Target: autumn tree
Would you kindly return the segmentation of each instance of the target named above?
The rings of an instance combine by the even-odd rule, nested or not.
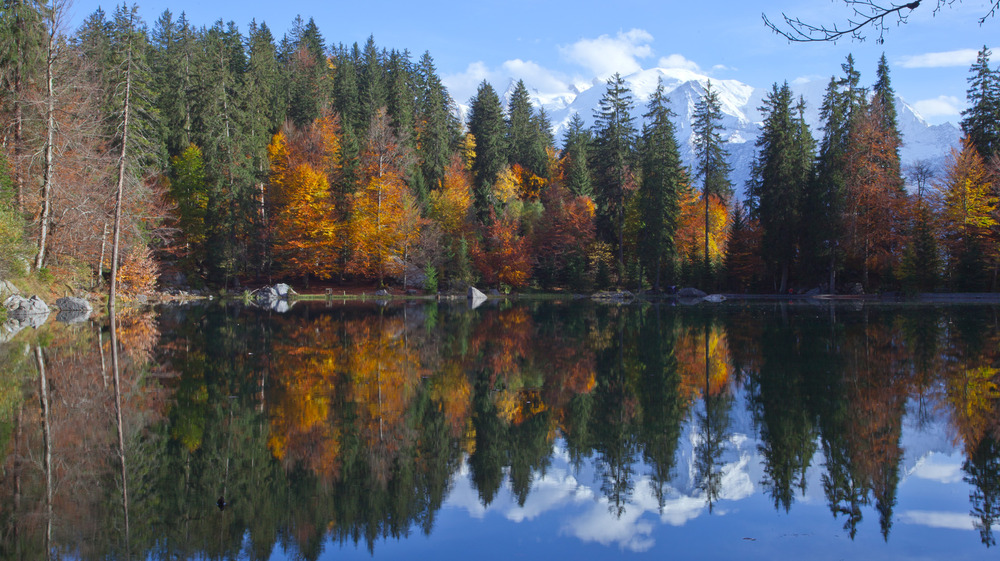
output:
[[[941,226],[946,254],[947,274],[950,282],[956,290],[984,290],[990,287],[991,282],[988,276],[991,266],[995,271],[997,255],[997,216],[998,200],[995,188],[995,177],[982,160],[971,138],[966,136],[960,151],[953,149],[950,163],[940,183],[936,185],[938,201],[941,211]]]

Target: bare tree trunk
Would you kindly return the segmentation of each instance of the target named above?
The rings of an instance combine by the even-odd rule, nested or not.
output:
[[[120,464],[120,473],[122,489],[122,502],[125,530],[125,547],[126,553],[125,558],[129,559],[129,539],[130,535],[129,520],[128,493],[125,444],[123,425],[121,388],[120,372],[118,352],[117,329],[115,308],[111,306],[110,311],[111,339],[111,352],[114,388],[116,423]]]
[[[35,270],[41,269],[44,263],[47,246],[47,242],[51,212],[52,186],[54,170],[53,150],[55,127],[54,109],[55,101],[53,69],[57,55],[56,38],[58,5],[53,5],[49,13],[49,23],[46,62],[46,137],[44,150],[43,188],[40,219],[40,231],[38,247],[34,265]]]
[[[129,137],[129,121],[131,106],[130,102],[132,70],[132,18],[130,14],[129,30],[130,34],[127,45],[125,72],[125,91],[123,107],[121,147],[119,157],[119,161],[114,216],[112,260],[109,300],[109,309],[113,312],[115,306],[117,293],[117,277],[119,261],[122,205],[126,168],[127,149]]]
[[[39,390],[43,435],[43,470],[45,479],[46,497],[46,531],[44,540],[47,559],[51,551],[53,486],[52,481],[52,464],[50,418],[48,387],[43,351],[40,346],[35,346],[35,355],[39,376]]]

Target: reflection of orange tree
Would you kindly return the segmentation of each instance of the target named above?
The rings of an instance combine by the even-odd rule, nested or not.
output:
[[[402,319],[379,316],[345,324],[345,332],[353,344],[345,355],[345,369],[351,380],[351,398],[358,406],[360,436],[371,456],[371,470],[383,484],[391,478],[390,470],[394,461],[402,450],[408,449],[417,437],[408,414],[422,375],[416,351],[407,345]]]
[[[338,456],[342,430],[336,414],[337,389],[340,384],[338,369],[341,349],[329,343],[338,339],[340,325],[331,321],[330,316],[322,316],[307,324],[299,324],[290,328],[273,348],[273,364],[280,365],[283,374],[275,377],[275,386],[271,388],[268,398],[271,429],[268,444],[272,454],[288,466],[295,463],[300,463],[314,472],[336,478],[340,467]]]
[[[908,351],[899,328],[893,326],[888,328],[879,321],[856,328],[856,333],[846,339],[841,351],[845,361],[844,377],[843,432],[841,436],[827,435],[840,443],[834,453],[828,451],[827,465],[830,476],[827,490],[832,510],[848,515],[844,526],[853,534],[861,517],[858,506],[870,503],[873,497],[879,515],[882,535],[886,540],[890,530],[899,477],[899,463],[902,457],[900,442],[903,415],[911,383],[907,361]]]
[[[675,354],[682,380],[681,391],[692,400],[697,396],[716,396],[728,391],[733,377],[727,334],[721,327],[713,326],[708,328],[696,327],[682,327],[676,337]]]

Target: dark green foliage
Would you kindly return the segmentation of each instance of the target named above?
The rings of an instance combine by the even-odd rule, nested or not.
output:
[[[673,241],[680,207],[679,200],[685,181],[685,175],[679,153],[672,120],[674,116],[668,106],[669,101],[665,95],[661,80],[648,104],[640,147],[641,174],[642,178],[639,189],[639,208],[642,225],[642,241],[639,245],[640,260],[647,277],[656,291],[660,290],[664,270],[670,264],[674,252]]]
[[[637,135],[632,114],[634,104],[632,95],[622,76],[617,73],[607,80],[607,88],[594,115],[594,148],[591,153],[594,184],[597,208],[597,227],[598,237],[618,248],[618,276],[624,275],[624,233],[625,213],[631,189],[633,188],[636,139]]]
[[[508,138],[507,142],[510,152],[509,161],[511,165],[519,165],[536,176],[543,177],[547,176],[547,159],[546,148],[551,145],[549,128],[548,123],[544,121],[544,114],[538,113],[541,118],[536,117],[536,113],[533,109],[528,90],[523,81],[519,79],[512,94],[508,105],[507,130]]]
[[[563,148],[561,158],[563,169],[563,176],[566,187],[574,194],[580,196],[592,196],[593,190],[591,175],[589,166],[590,152],[593,146],[593,137],[590,130],[585,128],[583,120],[578,113],[574,114],[563,136]]]
[[[417,91],[416,111],[417,115],[415,132],[418,158],[424,184],[429,189],[437,189],[442,186],[447,165],[457,143],[459,135],[458,122],[454,115],[453,102],[437,75],[431,55],[425,51],[416,70]]]
[[[917,205],[917,212],[910,237],[910,243],[905,249],[901,265],[900,277],[905,290],[909,292],[932,292],[940,285],[941,265],[940,250],[934,230],[932,211],[926,202],[920,201]]]
[[[775,83],[760,109],[764,115],[764,124],[756,145],[758,152],[754,171],[756,184],[754,196],[757,202],[757,213],[762,231],[761,252],[772,271],[780,279],[779,292],[785,292],[797,252],[797,236],[800,223],[800,201],[807,186],[812,179],[812,140],[801,116],[803,110],[795,111],[789,86],[786,81],[780,88]]]
[[[470,110],[468,126],[469,131],[475,138],[475,158],[472,164],[474,200],[474,206],[477,217],[481,223],[487,223],[491,214],[495,209],[493,186],[498,176],[508,162],[508,146],[503,112],[499,98],[491,85],[484,80],[478,88],[477,93],[470,101]]]
[[[990,51],[985,45],[979,52],[975,63],[971,66],[968,81],[967,99],[969,107],[962,112],[963,118],[961,122],[962,130],[970,139],[984,161],[988,162],[994,154],[1000,151],[1000,76],[997,71],[990,68],[989,63]]]

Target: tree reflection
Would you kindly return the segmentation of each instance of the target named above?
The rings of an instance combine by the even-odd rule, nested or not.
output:
[[[902,426],[908,400],[925,416],[945,413],[966,449],[965,480],[971,487],[971,514],[985,546],[993,546],[1000,493],[1000,374],[1000,337],[995,309],[945,310],[780,306],[698,308],[597,306],[550,303],[453,308],[434,303],[417,305],[300,307],[285,316],[234,305],[164,309],[157,316],[133,312],[74,328],[56,325],[0,347],[0,358],[9,369],[0,373],[0,445],[5,454],[0,490],[0,558],[31,558],[66,555],[82,559],[169,557],[270,559],[279,549],[292,558],[317,559],[330,542],[376,548],[381,541],[430,532],[464,465],[483,508],[506,496],[516,505],[527,505],[561,449],[578,472],[593,464],[600,500],[616,518],[652,499],[663,513],[680,494],[704,498],[710,513],[726,494],[727,449],[738,446],[738,398],[745,396],[756,431],[762,486],[776,509],[790,513],[810,474],[818,472],[830,510],[853,539],[866,515],[877,513],[882,536],[888,540],[900,477]],[[680,453],[683,435],[690,435],[694,451]],[[690,489],[677,471],[693,475]],[[819,447],[825,463],[812,465]]]

